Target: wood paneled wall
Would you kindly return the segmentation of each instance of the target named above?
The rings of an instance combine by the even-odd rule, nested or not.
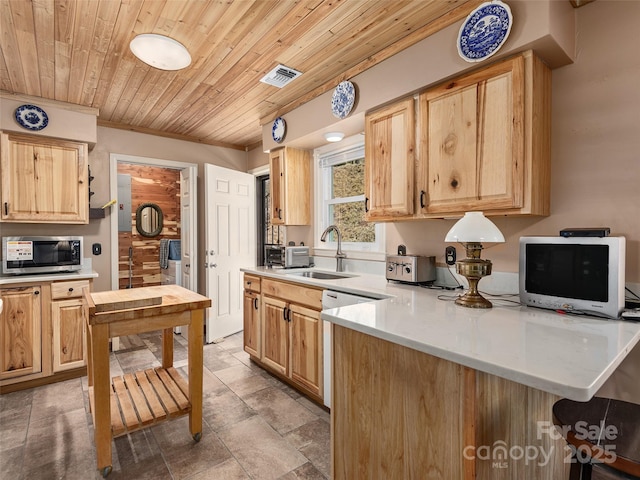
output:
[[[456,480],[561,480],[569,478],[568,449],[564,440],[553,427],[551,406],[560,398],[555,395],[485,373],[335,324],[332,328],[333,348],[332,426],[332,479],[341,480],[381,478],[385,479]]]
[[[181,239],[180,220],[180,171],[176,169],[119,163],[118,168],[118,174],[131,174],[131,232],[119,232],[118,236],[119,260],[119,289],[127,288],[129,284],[129,247],[133,247],[132,288],[161,284],[161,272],[159,260],[159,248],[161,239]],[[141,203],[153,202],[160,207],[163,213],[163,228],[161,234],[153,238],[149,238],[139,235],[136,229],[136,210]]]

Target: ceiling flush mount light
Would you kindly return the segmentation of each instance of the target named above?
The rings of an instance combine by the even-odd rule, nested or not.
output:
[[[456,272],[468,279],[470,289],[463,295],[456,299],[455,303],[462,306],[474,308],[491,308],[492,304],[478,293],[477,286],[480,279],[491,274],[492,264],[490,260],[481,259],[480,255],[485,243],[505,243],[504,237],[496,225],[484,216],[482,212],[466,212],[463,218],[458,221],[449,231],[444,241],[461,243],[466,248],[467,258],[456,262]]]
[[[183,69],[191,64],[191,57],[187,49],[179,42],[171,38],[162,35],[154,34],[140,34],[133,39],[130,43],[130,48],[133,54],[142,61],[147,64],[158,69],[171,71]]]
[[[331,142],[340,142],[344,137],[344,133],[340,132],[329,132],[324,134],[324,137],[326,141]]]

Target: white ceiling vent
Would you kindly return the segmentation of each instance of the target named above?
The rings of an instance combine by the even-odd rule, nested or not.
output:
[[[271,71],[266,74],[260,81],[277,87],[282,88],[290,82],[302,74],[303,73],[293,69],[280,64]]]

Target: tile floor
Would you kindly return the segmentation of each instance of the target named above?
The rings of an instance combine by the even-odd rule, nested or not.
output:
[[[204,345],[203,438],[196,444],[189,434],[186,416],[117,438],[113,442],[113,470],[107,479],[217,479],[324,479],[330,477],[330,442],[329,413],[252,363],[242,348],[242,334],[237,334],[218,344]],[[0,476],[4,479],[58,479],[81,480],[102,478],[97,471],[91,415],[88,408],[87,378],[76,379],[0,396]],[[111,355],[111,376],[160,365],[161,338],[159,333],[131,337],[120,345],[126,349]],[[174,364],[186,377],[186,338],[175,335]]]

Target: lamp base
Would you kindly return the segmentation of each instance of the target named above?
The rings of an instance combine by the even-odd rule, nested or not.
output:
[[[473,293],[469,291],[462,295],[458,297],[455,301],[456,304],[462,306],[470,308],[492,308],[492,303],[488,300],[478,293]]]
[[[464,294],[456,299],[455,304],[471,308],[492,308],[492,303],[481,295],[478,291],[478,282],[484,277],[491,274],[492,266],[491,261],[477,258],[466,258],[456,263],[456,272],[468,279],[469,285],[469,290]]]

